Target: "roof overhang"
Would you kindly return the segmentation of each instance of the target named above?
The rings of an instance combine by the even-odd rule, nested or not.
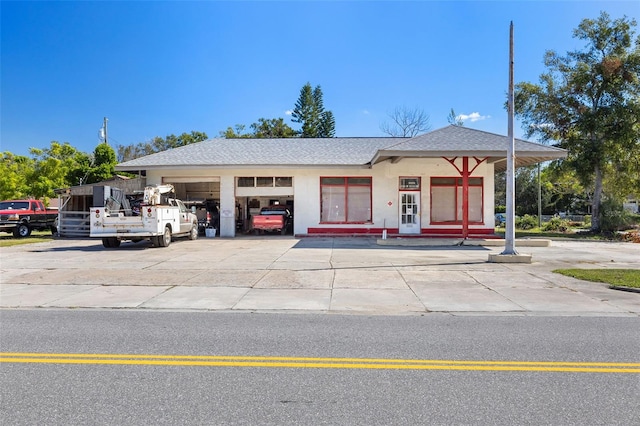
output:
[[[431,151],[379,150],[372,159],[371,164],[372,165],[386,161],[396,163],[406,158],[440,158],[469,157],[486,158],[488,163],[494,164],[495,171],[502,171],[506,170],[507,155],[506,151],[465,151],[435,150]],[[541,150],[539,151],[516,151],[515,155],[516,161],[515,163],[516,167],[526,166],[548,161],[566,158],[567,152],[563,150]]]

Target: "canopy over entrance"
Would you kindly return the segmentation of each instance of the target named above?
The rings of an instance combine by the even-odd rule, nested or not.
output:
[[[379,150],[371,161],[371,165],[385,161],[397,162],[405,158],[434,158],[441,157],[446,158],[467,156],[486,159],[487,163],[492,164],[497,172],[506,170],[508,137],[464,127],[451,125],[407,140],[400,141],[394,145],[389,146]],[[516,167],[531,165],[546,161],[564,158],[568,155],[566,150],[519,139],[515,139]]]

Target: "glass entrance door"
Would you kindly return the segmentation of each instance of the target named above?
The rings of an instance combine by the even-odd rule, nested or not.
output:
[[[400,191],[400,209],[399,214],[400,218],[399,229],[399,234],[420,234],[421,230],[420,225],[420,192],[414,191]]]

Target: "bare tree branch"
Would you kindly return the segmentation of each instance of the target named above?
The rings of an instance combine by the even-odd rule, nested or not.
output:
[[[391,122],[385,122],[380,125],[381,132],[393,137],[413,137],[428,131],[431,127],[429,123],[430,116],[421,109],[417,107],[411,109],[405,106],[397,107],[389,115]]]

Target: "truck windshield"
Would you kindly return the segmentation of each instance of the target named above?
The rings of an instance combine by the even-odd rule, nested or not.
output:
[[[27,201],[15,201],[17,202],[9,201],[3,201],[5,202],[0,202],[0,210],[28,210],[29,208],[29,202]]]

